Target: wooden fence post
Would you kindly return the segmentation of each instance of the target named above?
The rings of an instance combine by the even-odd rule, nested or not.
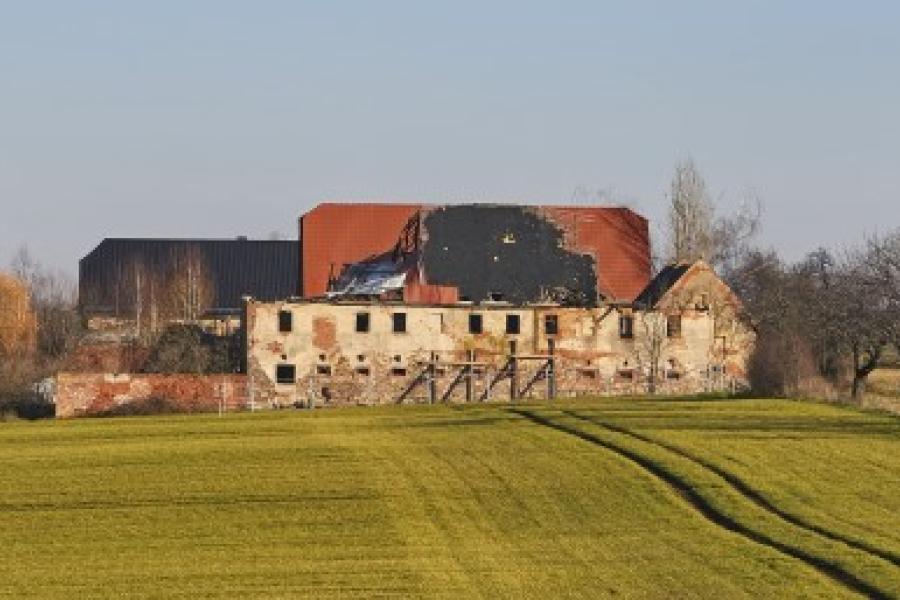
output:
[[[514,340],[510,340],[509,344],[510,358],[509,357],[510,365],[510,399],[515,402],[518,398],[518,370],[517,347],[517,342]]]
[[[547,378],[547,388],[548,400],[551,400],[555,398],[557,393],[556,388],[556,367],[554,354],[555,354],[555,339],[548,339],[548,349]]]

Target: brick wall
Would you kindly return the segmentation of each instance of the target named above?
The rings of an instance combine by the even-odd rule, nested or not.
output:
[[[164,399],[186,412],[218,411],[221,404],[228,411],[242,410],[249,404],[246,376],[234,374],[213,375],[80,373],[62,372],[57,375],[56,416],[63,418],[96,414],[130,402],[152,399]]]

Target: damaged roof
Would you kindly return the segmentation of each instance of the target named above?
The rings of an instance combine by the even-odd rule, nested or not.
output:
[[[330,298],[345,296],[379,296],[385,293],[402,289],[406,281],[407,273],[402,264],[393,261],[389,255],[372,260],[355,263],[347,266],[338,279],[332,283],[326,295]]]
[[[691,267],[689,264],[681,263],[666,266],[657,274],[635,299],[634,304],[648,308],[654,307],[659,301],[678,281]]]
[[[367,260],[394,247],[409,221],[419,215],[424,219],[428,213],[454,207],[472,213],[475,206],[507,214],[511,208],[533,212],[550,222],[562,232],[562,247],[574,254],[590,256],[594,262],[593,280],[600,296],[617,301],[630,301],[646,286],[651,274],[648,224],[646,219],[629,209],[620,207],[590,206],[489,204],[473,205],[440,204],[346,203],[329,202],[316,206],[301,217],[302,296],[310,297],[323,296],[345,265]],[[483,228],[480,216],[467,224],[474,228]],[[501,245],[500,250],[512,250]],[[557,287],[551,281],[548,286]]]

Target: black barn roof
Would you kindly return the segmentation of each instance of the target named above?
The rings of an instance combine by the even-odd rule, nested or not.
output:
[[[240,309],[242,296],[248,295],[261,300],[276,300],[298,295],[300,274],[299,259],[299,246],[298,241],[230,239],[175,239],[107,238],[79,262],[79,293],[82,310],[88,313],[129,313],[132,308],[122,290],[128,282],[123,281],[124,274],[136,264],[164,273],[172,269],[173,257],[190,253],[199,256],[215,291],[215,298],[211,312],[225,312]]]

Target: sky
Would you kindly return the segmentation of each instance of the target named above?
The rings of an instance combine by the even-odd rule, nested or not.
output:
[[[649,217],[654,232],[664,231],[669,181],[676,163],[691,156],[704,175],[720,211],[728,214],[751,189],[765,205],[759,244],[794,259],[819,246],[838,248],[900,225],[900,3],[804,1],[684,2],[410,2],[190,1],[0,1],[0,268],[23,243],[44,264],[76,274],[78,260],[105,237],[296,237],[298,215],[324,200],[373,201],[571,203],[578,189],[600,191]]]

